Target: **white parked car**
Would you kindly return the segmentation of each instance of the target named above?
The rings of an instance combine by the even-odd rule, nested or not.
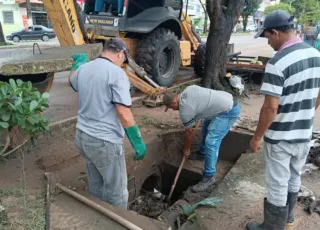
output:
[[[255,25],[248,25],[246,29],[246,32],[255,32],[257,28],[256,27]]]

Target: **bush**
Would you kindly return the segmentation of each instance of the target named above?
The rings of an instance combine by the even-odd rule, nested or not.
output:
[[[45,109],[49,107],[48,103],[49,93],[43,93],[42,96],[37,89],[32,87],[32,82],[24,82],[21,80],[16,80],[10,79],[9,83],[0,81],[0,135],[4,136],[5,133],[9,133],[9,140],[10,138],[10,132],[12,128],[17,127],[23,131],[26,134],[33,137],[37,134],[46,130],[49,130],[48,125],[48,121],[42,114]],[[4,148],[0,152],[4,153]]]

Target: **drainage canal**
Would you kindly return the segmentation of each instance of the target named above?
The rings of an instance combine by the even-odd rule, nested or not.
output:
[[[170,201],[165,200],[169,193],[181,161],[183,145],[180,144],[184,142],[184,132],[173,132],[162,137],[161,145],[159,146],[153,145],[147,152],[152,160],[152,154],[159,157],[159,152],[162,144],[165,148],[161,150],[160,158],[150,161],[148,167],[156,168],[151,173],[141,169],[140,173],[131,174],[135,176],[135,183],[139,184],[141,179],[141,184],[136,189],[137,193],[129,204],[129,209],[147,217],[163,221],[169,223],[172,229],[178,229],[186,219],[179,207],[182,204],[194,204],[206,198],[213,190],[215,186],[212,186],[211,190],[201,193],[193,193],[189,188],[198,183],[202,177],[203,161],[186,161],[178,180],[174,191]],[[219,161],[217,165],[216,184],[220,182],[232,167],[241,155],[249,149],[249,144],[251,137],[248,133],[236,132],[229,132],[222,142],[219,153]],[[201,133],[199,132],[194,144],[198,149],[201,139]],[[179,225],[175,222],[179,215]]]

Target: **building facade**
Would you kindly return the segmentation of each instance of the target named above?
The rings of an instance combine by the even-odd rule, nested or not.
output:
[[[3,31],[5,36],[10,33],[14,31],[16,31],[22,28],[22,19],[20,13],[19,4],[14,0],[0,0],[0,19],[2,26]]]

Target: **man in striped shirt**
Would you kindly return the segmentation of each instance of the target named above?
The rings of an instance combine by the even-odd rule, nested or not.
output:
[[[320,76],[320,53],[315,49],[296,38],[294,28],[293,17],[286,12],[281,10],[277,10],[270,13],[265,19],[264,26],[255,37],[266,37],[270,46],[278,53],[270,60],[266,66],[264,79],[261,91],[265,96],[265,100],[260,112],[260,116],[258,126],[254,136],[251,141],[250,145],[254,152],[259,152],[261,148],[262,139],[264,135],[264,146],[263,151],[265,156],[266,170],[267,198],[264,201],[264,222],[261,224],[249,223],[246,228],[251,230],[270,229],[285,229],[286,226],[293,225],[294,219],[294,209],[297,199],[301,183],[301,171],[309,152],[314,118],[315,110],[320,104],[319,94]]]

